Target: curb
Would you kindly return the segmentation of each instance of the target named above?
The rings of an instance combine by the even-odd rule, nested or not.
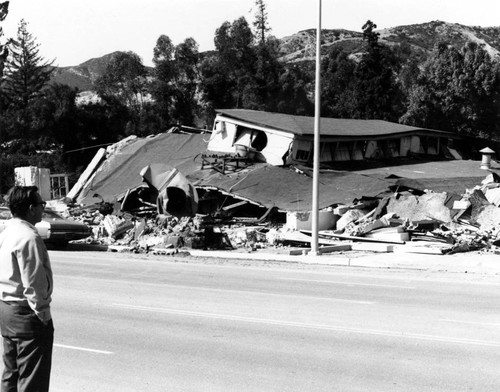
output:
[[[336,266],[393,269],[405,269],[431,271],[438,272],[471,273],[494,275],[500,274],[500,256],[491,254],[465,253],[450,255],[406,254],[384,253],[361,255],[357,254],[351,256],[347,254],[339,255],[301,255],[295,256],[280,254],[274,254],[262,252],[240,252],[191,250],[189,254],[194,257],[206,257],[228,259],[271,261],[281,261],[286,262]]]
[[[264,251],[228,251],[186,249],[179,252],[193,257],[244,260],[274,261],[305,264],[360,268],[398,269],[419,270],[433,272],[468,273],[495,275],[500,275],[500,255],[480,253],[476,252],[459,253],[451,255],[444,255],[409,253],[354,253],[350,255],[349,253],[335,254],[331,253],[319,255],[294,255],[275,253],[271,253]],[[66,249],[72,251],[109,251],[108,246],[74,244]],[[168,255],[175,256],[175,253]]]

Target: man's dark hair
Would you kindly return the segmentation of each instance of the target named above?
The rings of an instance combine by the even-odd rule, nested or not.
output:
[[[38,202],[36,195],[38,188],[35,186],[13,186],[9,191],[7,195],[7,201],[12,214],[15,216],[24,217],[28,211],[30,205]]]

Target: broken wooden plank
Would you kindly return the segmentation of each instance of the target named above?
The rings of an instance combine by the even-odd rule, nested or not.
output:
[[[375,232],[372,232],[365,234],[365,238],[371,238],[380,240],[391,241],[398,241],[396,242],[405,241],[403,242],[409,241],[410,237],[409,238],[409,233],[404,232],[402,233],[387,233],[381,232],[379,233]]]
[[[248,203],[247,201],[241,201],[222,208],[223,211],[227,211],[231,209],[239,207]]]
[[[381,240],[373,238],[355,236],[351,236],[342,234],[336,234],[332,232],[328,231],[321,231],[317,234],[325,238],[336,238],[346,240],[366,242],[386,243],[395,244],[405,244],[405,241],[394,240]],[[308,230],[300,230],[302,233],[310,235],[313,233]]]
[[[390,227],[383,227],[372,230],[371,233],[382,233],[386,234],[391,233],[402,233],[406,232],[405,228],[402,226],[392,226]]]
[[[431,233],[427,233],[411,232],[411,241],[414,242],[430,242],[450,244],[454,241],[451,239],[440,237]]]

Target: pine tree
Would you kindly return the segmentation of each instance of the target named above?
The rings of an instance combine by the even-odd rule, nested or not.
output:
[[[255,15],[255,19],[253,23],[254,27],[256,28],[258,40],[261,44],[265,44],[265,36],[268,31],[270,31],[270,27],[268,25],[268,17],[264,0],[256,0],[255,3],[257,10]]]
[[[39,46],[32,34],[28,32],[26,22],[22,19],[19,25],[16,39],[12,41],[10,48],[11,52],[5,65],[5,71],[4,90],[9,104],[15,108],[24,109],[34,100],[40,96],[44,87],[48,84],[53,72],[53,62],[48,62],[43,59],[39,53]]]
[[[366,51],[362,56],[356,67],[354,74],[355,79],[354,96],[355,102],[354,111],[350,116],[354,118],[375,119],[379,119],[391,121],[396,121],[403,114],[403,95],[399,82],[396,78],[400,68],[400,62],[394,52],[390,47],[379,42],[379,33],[375,32],[377,26],[372,21],[368,20],[363,27],[363,36],[366,41]]]

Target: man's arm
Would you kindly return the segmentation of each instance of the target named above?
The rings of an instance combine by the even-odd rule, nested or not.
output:
[[[50,306],[52,290],[52,273],[48,253],[42,239],[37,235],[28,239],[23,247],[18,250],[18,260],[21,276],[21,280],[24,287],[24,294],[28,301],[29,305],[41,321],[45,323],[49,322],[51,318]]]

